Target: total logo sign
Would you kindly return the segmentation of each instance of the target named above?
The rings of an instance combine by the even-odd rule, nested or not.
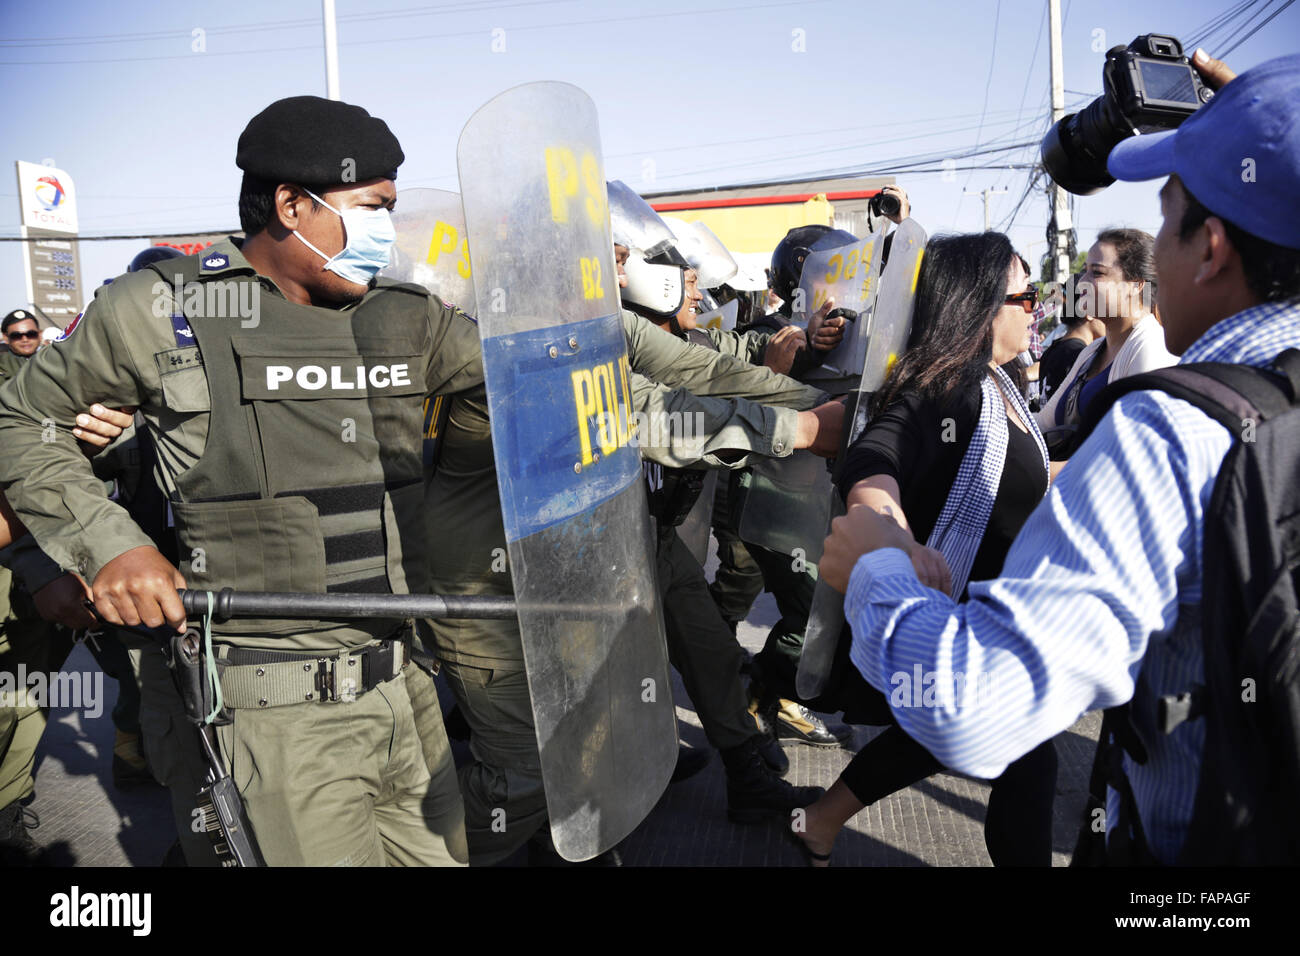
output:
[[[24,226],[73,233],[77,232],[77,219],[73,181],[67,172],[50,166],[18,161],[17,166],[20,200]]]
[[[63,186],[55,176],[42,176],[37,182],[34,188],[34,194],[38,202],[44,210],[51,211],[56,210],[66,197]]]

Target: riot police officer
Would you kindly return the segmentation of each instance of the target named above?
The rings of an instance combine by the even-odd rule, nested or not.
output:
[[[386,124],[356,106],[305,96],[277,101],[253,119],[239,139],[236,163],[245,173],[238,207],[246,239],[222,241],[195,256],[158,263],[103,286],[81,320],[0,398],[0,438],[10,453],[0,465],[0,478],[16,511],[52,558],[91,579],[96,609],[111,624],[183,627],[186,618],[176,587],[322,592],[333,590],[401,593],[427,591],[420,444],[425,395],[473,386],[481,377],[474,323],[420,288],[374,279],[387,257],[400,146]],[[239,788],[260,850],[268,864],[446,864],[466,861],[461,802],[431,678],[411,665],[411,623],[266,620],[213,624],[211,661],[228,721],[218,728],[221,760]],[[140,407],[158,452],[158,478],[172,505],[182,562],[179,571],[105,494],[77,450],[69,428],[91,402]]]

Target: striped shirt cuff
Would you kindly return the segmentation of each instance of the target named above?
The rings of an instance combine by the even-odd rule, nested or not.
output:
[[[858,560],[851,575],[844,603],[845,617],[856,633],[859,629],[857,623],[863,613],[869,606],[868,593],[875,579],[895,575],[904,574],[915,577],[915,572],[911,561],[905,552],[896,548],[883,548],[865,554]]]

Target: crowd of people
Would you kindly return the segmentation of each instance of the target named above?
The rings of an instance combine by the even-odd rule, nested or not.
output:
[[[1195,66],[1218,96],[1174,131],[1123,141],[1109,157],[1117,179],[1162,179],[1162,230],[1103,229],[1059,308],[1061,329],[1043,350],[1035,276],[1005,234],[931,237],[916,277],[909,338],[851,443],[844,397],[817,370],[854,329],[857,314],[796,303],[802,260],[839,236],[828,225],[793,229],[773,255],[770,302],[700,280],[706,268],[675,244],[646,249],[645,229],[612,201],[611,233],[628,367],[624,412],[691,415],[701,428],[640,443],[665,647],[726,775],[726,815],[737,824],[777,823],[816,867],[832,862],[837,833],[863,808],[946,768],[991,781],[984,835],[994,865],[1050,866],[1058,736],[1088,710],[1107,709],[1093,786],[1102,844],[1081,840],[1077,862],[1296,862],[1300,830],[1284,812],[1300,773],[1263,740],[1294,739],[1297,677],[1277,648],[1296,647],[1295,536],[1251,516],[1278,514],[1295,525],[1294,490],[1251,484],[1260,475],[1294,479],[1300,313],[1300,60],[1292,55],[1239,75],[1204,57]],[[354,105],[294,96],[254,116],[239,141],[241,238],[188,257],[150,250],[101,290],[74,327],[38,353],[38,322],[22,309],[4,318],[0,376],[0,534],[4,622],[0,670],[58,671],[77,631],[95,630],[99,665],[119,682],[113,781],[169,789],[177,831],[169,862],[200,866],[247,862],[209,818],[213,783],[233,780],[258,861],[271,865],[491,865],[507,861],[558,862],[553,807],[519,619],[205,619],[209,645],[195,648],[177,589],[507,597],[514,593],[488,394],[475,320],[426,289],[384,280],[402,148],[384,123]],[[814,566],[746,535],[741,518],[758,463],[805,451],[833,460],[844,506]],[[45,713],[40,706],[0,707],[0,851],[10,863],[41,862],[24,814]],[[814,699],[799,696],[797,673],[819,580],[845,596],[832,678]],[[789,784],[784,744],[841,747],[856,724],[882,727],[828,789]],[[194,313],[178,295],[187,282],[254,287],[261,312],[252,325]],[[760,654],[747,658],[735,633],[763,588],[781,611]],[[681,530],[693,514],[712,530],[720,563],[712,582]],[[701,307],[741,299],[735,330],[700,326]],[[679,744],[672,783],[702,770],[709,753]],[[1222,690],[1247,677],[1259,706],[1242,717]],[[889,186],[896,210],[876,223],[881,234],[911,218],[907,194]],[[1225,564],[1231,552],[1266,559],[1258,536],[1276,545],[1265,569]],[[1228,604],[1234,582],[1272,610]],[[1259,179],[1242,177],[1240,155],[1259,161]],[[468,755],[454,761],[449,737],[468,741]],[[444,716],[436,680],[456,701]],[[1254,467],[1230,489],[1216,479]],[[618,863],[614,847],[590,862]]]

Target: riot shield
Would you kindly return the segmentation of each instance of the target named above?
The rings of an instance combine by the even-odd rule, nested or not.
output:
[[[677,756],[677,732],[640,456],[629,421],[630,372],[620,314],[595,106],[586,94],[570,84],[547,82],[522,85],[495,97],[472,116],[459,139],[457,155],[475,285],[499,490],[553,841],[561,857],[574,861],[589,859],[617,844],[645,818],[667,786]]]
[[[811,564],[820,560],[829,516],[831,481],[826,459],[807,451],[796,451],[786,459],[761,459],[752,467],[748,487],[745,491],[737,531],[742,541],[782,553]]]
[[[851,399],[847,413],[850,425],[845,434],[845,451],[867,426],[869,397],[882,386],[895,360],[905,349],[910,329],[916,286],[927,237],[925,231],[910,217],[898,226],[893,236],[889,260],[882,274],[859,390]],[[796,691],[802,699],[809,700],[821,693],[832,668],[843,626],[843,596],[819,579],[815,590],[796,680]],[[845,512],[845,504],[837,489],[832,488],[828,523]],[[843,451],[838,460],[841,468],[845,457]]]
[[[765,459],[754,465],[742,506],[738,532],[742,540],[815,564],[820,560],[831,507],[832,483],[824,459],[802,450],[785,459]],[[877,295],[883,236],[873,233],[864,239],[812,251],[805,261],[798,294],[810,315],[833,297],[837,308],[848,308],[858,313],[858,318],[848,323],[843,340],[807,378],[808,382],[834,394],[857,386]]]
[[[621,181],[610,181],[606,186],[613,241],[632,249],[640,250],[644,258],[651,259],[677,246],[676,238],[668,226],[641,196]]]
[[[718,288],[737,274],[738,265],[725,246],[705,224],[698,222],[690,222],[672,217],[662,217],[676,239],[678,248],[690,266],[697,271],[699,289],[705,290]]]
[[[389,266],[379,273],[388,278],[422,285],[444,301],[471,315],[477,312],[461,198],[456,192],[427,188],[411,188],[399,191],[392,217],[396,235]]]
[[[711,534],[714,502],[718,479],[718,471],[710,470],[705,478],[701,492],[684,521],[675,531],[702,567],[707,562],[708,546]]]
[[[725,330],[732,330],[736,328],[739,309],[739,300],[732,299],[717,309],[696,316],[697,327]]]
[[[797,295],[805,304],[805,315],[812,315],[832,298],[836,309],[846,309],[858,313],[858,317],[846,323],[845,333],[840,343],[825,358],[821,365],[808,373],[806,380],[836,395],[857,387],[871,325],[871,313],[878,291],[884,237],[883,233],[873,233],[860,240],[827,248],[814,247],[804,263]]]

